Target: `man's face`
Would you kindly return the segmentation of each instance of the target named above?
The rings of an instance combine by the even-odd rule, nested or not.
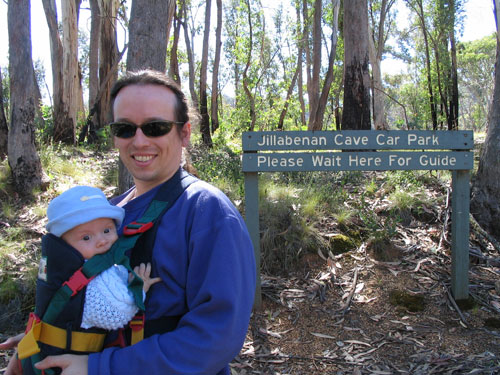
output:
[[[90,259],[95,255],[107,252],[118,237],[114,220],[109,218],[99,218],[83,224],[81,224],[64,233],[61,238],[74,248],[80,252],[85,259]]]
[[[180,165],[183,146],[188,146],[190,137],[190,123],[185,123],[180,133],[175,125],[169,133],[159,137],[146,137],[141,130],[137,129],[135,136],[125,139],[114,136],[114,142],[119,151],[121,160],[133,177],[137,188],[137,195],[142,194],[167,180],[174,175]],[[135,85],[127,86],[120,90],[114,101],[113,111],[115,122],[125,122],[140,125],[153,120],[165,120],[176,121],[174,109],[176,101],[176,97],[172,91],[162,86],[149,84],[147,85]]]

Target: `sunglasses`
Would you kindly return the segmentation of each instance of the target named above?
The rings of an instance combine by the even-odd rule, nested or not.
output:
[[[143,124],[139,126],[139,125],[123,122],[115,122],[108,124],[110,125],[111,133],[116,137],[125,139],[134,137],[138,128],[140,128],[144,135],[148,137],[159,137],[169,133],[172,128],[175,124],[179,125],[183,125],[185,123],[181,122],[163,120],[155,120]]]

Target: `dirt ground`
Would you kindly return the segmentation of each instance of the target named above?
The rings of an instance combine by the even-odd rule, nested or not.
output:
[[[399,232],[401,253],[400,260],[395,262],[378,262],[372,258],[364,245],[354,251],[326,260],[312,254],[302,261],[296,276],[285,278],[262,276],[263,309],[254,312],[244,348],[232,365],[233,374],[310,374],[500,374],[500,253],[492,251],[493,256],[471,257],[470,280],[471,306],[458,307],[452,297],[449,285],[451,264],[449,249],[439,249],[437,241],[438,229],[429,225],[425,228],[405,228]],[[402,293],[418,297],[417,304],[406,307],[398,305],[395,297]]]

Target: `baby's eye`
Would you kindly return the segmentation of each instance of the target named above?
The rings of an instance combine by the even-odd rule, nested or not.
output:
[[[85,241],[89,241],[90,240],[90,236],[89,235],[85,235],[82,239]]]
[[[104,231],[105,234],[106,232],[106,234],[110,232],[110,228],[106,228]]]

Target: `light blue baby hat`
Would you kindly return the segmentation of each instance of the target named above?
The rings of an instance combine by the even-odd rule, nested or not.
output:
[[[121,225],[125,212],[123,208],[111,205],[104,194],[100,189],[88,186],[76,186],[64,192],[50,202],[47,211],[48,222],[46,228],[49,232],[59,237],[69,230],[81,224],[100,218],[110,218],[115,220],[117,227]]]

